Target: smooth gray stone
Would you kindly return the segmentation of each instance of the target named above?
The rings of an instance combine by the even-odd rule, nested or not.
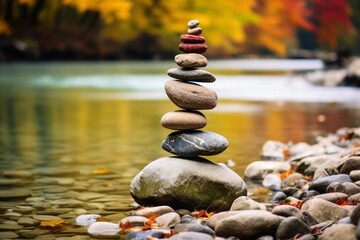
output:
[[[300,235],[306,234],[311,232],[311,229],[302,221],[296,217],[288,217],[281,222],[277,229],[276,234],[276,239],[291,239],[295,237],[295,236],[299,234]]]
[[[266,206],[265,205],[255,201],[250,198],[246,196],[242,196],[236,199],[235,199],[230,209],[230,211],[249,210],[266,210]]]
[[[329,192],[341,192],[347,195],[352,195],[360,193],[360,187],[355,184],[356,183],[348,182],[341,183],[337,182],[333,182],[328,186],[326,191]]]
[[[177,224],[173,230],[174,234],[181,232],[198,232],[205,233],[209,235],[214,235],[215,232],[210,228],[210,227],[195,223],[179,223],[181,224]]]
[[[323,233],[318,238],[318,240],[340,240],[338,239],[345,240],[353,240],[357,239],[356,236],[356,228],[354,225],[350,224],[335,224],[330,227],[325,229]]]
[[[10,231],[1,231],[0,234],[0,239],[18,239],[19,235],[17,233]]]
[[[148,236],[150,236],[154,238],[159,238],[161,239],[165,237],[165,235],[162,231],[152,230],[147,230],[145,231],[141,231],[135,232],[128,234],[127,239],[130,240],[147,240],[148,238]]]
[[[223,211],[225,212],[220,212],[215,214],[208,219],[207,224],[207,225],[213,229],[214,229],[218,222],[219,222],[223,219],[236,214],[240,212],[238,211]]]
[[[314,198],[315,199],[310,199],[304,202],[301,208],[302,211],[305,211],[315,218],[316,221],[320,223],[323,222],[330,220],[331,221],[336,221],[344,217],[349,216],[350,211],[346,208],[340,206],[330,202],[322,199],[318,199]]]
[[[279,216],[287,217],[294,216],[292,217],[297,217],[298,219],[302,219],[303,217],[302,211],[295,207],[290,205],[278,205],[273,208],[272,213]]]
[[[349,174],[351,171],[356,170],[360,170],[360,157],[354,157],[356,156],[352,157],[351,157],[346,160],[340,170],[340,173]]]
[[[214,75],[207,71],[202,69],[194,69],[176,68],[172,68],[167,71],[167,74],[171,77],[181,80],[187,81],[204,82],[214,82],[216,79]]]
[[[137,210],[134,213],[134,215],[139,216],[148,216],[149,214],[153,214],[159,216],[160,216],[167,213],[174,212],[174,209],[166,205],[162,205],[164,206],[149,207]]]
[[[218,100],[216,92],[210,89],[200,85],[194,83],[172,80],[165,82],[165,91],[170,100],[177,106],[184,109],[197,110],[206,110],[215,108]]]
[[[163,141],[162,146],[163,149],[173,154],[183,157],[194,157],[202,155],[207,156],[212,155],[216,155],[222,152],[227,148],[228,144],[228,140],[219,134],[207,131],[193,130],[189,130],[187,131],[180,131],[174,132],[167,136],[167,138]]]
[[[179,214],[175,212],[169,212],[171,213],[167,213],[160,216],[155,219],[156,223],[160,226],[158,227],[165,228],[173,227],[177,224],[180,223],[181,219]]]
[[[130,185],[130,192],[136,202],[143,205],[166,205],[176,209],[183,208],[192,211],[195,209],[206,209],[217,212],[228,210],[235,199],[240,196],[246,196],[247,192],[246,186],[242,178],[228,167],[213,163],[203,158],[194,158],[166,157],[154,161],[149,164],[139,173],[135,176]]]
[[[309,190],[315,190],[319,192],[320,193],[326,193],[326,190],[329,185],[334,182],[342,182],[340,183],[347,182],[352,182],[352,181],[349,176],[350,175],[344,174],[340,174],[336,175],[333,175],[320,178],[317,179],[312,182],[309,187]]]
[[[313,197],[314,198],[322,199],[330,202],[335,203],[337,200],[342,199],[347,199],[348,197],[348,195],[340,192],[334,192],[330,193],[320,194]]]
[[[174,235],[169,238],[169,240],[214,240],[214,238],[210,235],[205,233],[195,232],[181,232],[179,233]]]
[[[215,230],[216,236],[225,237],[237,237],[243,240],[250,240],[266,235],[275,235],[277,229],[279,225],[282,220],[282,218],[271,213],[266,211],[260,210],[242,210],[244,211],[239,211],[239,213],[229,217],[223,219],[215,226]]]

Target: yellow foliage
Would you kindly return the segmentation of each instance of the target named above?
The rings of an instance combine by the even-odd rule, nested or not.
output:
[[[130,0],[90,0],[92,1],[86,0],[63,0],[63,5],[70,5],[74,6],[79,9],[79,11],[83,12],[87,10],[98,11],[101,15],[105,23],[109,24],[117,20],[123,20],[129,18],[131,9],[133,4]]]
[[[19,0],[19,3],[24,5],[33,6],[35,4],[35,0]]]
[[[104,167],[102,168],[98,168],[93,170],[92,173],[93,174],[101,175],[104,174],[109,174],[113,172],[109,169]]]
[[[44,220],[40,222],[40,226],[43,227],[48,227],[52,228],[59,227],[63,227],[64,225],[68,225],[68,224],[65,220],[61,219],[59,220]]]

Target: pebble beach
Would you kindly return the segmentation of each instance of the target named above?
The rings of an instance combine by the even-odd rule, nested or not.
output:
[[[164,114],[160,121],[162,127],[172,131],[164,140],[161,147],[170,155],[150,162],[135,176],[131,176],[130,186],[123,186],[123,175],[108,168],[98,168],[88,172],[70,168],[62,169],[42,167],[32,171],[20,170],[4,170],[0,172],[0,239],[117,239],[146,240],[169,239],[209,240],[214,239],[260,239],[264,240],[281,239],[300,239],[304,240],[319,239],[360,239],[360,127],[344,127],[325,136],[317,136],[314,144],[303,142],[298,143],[269,140],[263,144],[258,161],[251,162],[240,175],[231,170],[235,162],[218,163],[210,161],[205,157],[219,155],[228,147],[229,141],[221,134],[202,129],[207,125],[206,114],[202,111],[215,108],[218,101],[217,93],[206,86],[216,81],[216,76],[204,69],[209,62],[203,54],[208,48],[198,20],[192,20],[187,23],[188,31],[180,36],[179,50],[184,53],[175,56],[174,60],[178,67],[169,69],[167,73],[172,79],[165,83],[164,89],[169,99],[178,109]]]

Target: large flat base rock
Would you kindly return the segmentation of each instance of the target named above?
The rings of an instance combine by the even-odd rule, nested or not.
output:
[[[247,195],[247,191],[246,186],[242,178],[230,169],[222,165],[217,164],[200,157],[194,158],[166,157],[154,161],[147,165],[132,181],[130,187],[130,192],[137,203],[144,205],[168,205],[175,209],[185,208],[189,210],[200,209],[207,209],[213,211],[222,211],[229,210],[233,201],[237,198],[241,196]]]

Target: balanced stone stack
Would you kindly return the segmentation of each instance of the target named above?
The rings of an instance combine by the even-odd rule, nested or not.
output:
[[[208,123],[205,115],[199,111],[213,109],[217,104],[217,92],[194,82],[212,83],[216,80],[213,74],[205,70],[199,68],[207,66],[208,60],[201,54],[207,51],[206,39],[200,35],[202,31],[197,20],[190,20],[188,24],[188,33],[180,36],[181,43],[178,48],[184,53],[175,56],[175,61],[179,67],[167,70],[168,75],[174,79],[165,83],[165,91],[171,101],[181,109],[166,113],[161,120],[162,127],[176,131],[168,135],[162,144],[162,148],[175,156],[162,158],[151,162],[131,181],[130,192],[137,203],[145,205],[166,205],[176,208],[185,208],[190,210],[199,209],[209,209],[215,211],[221,211],[228,210],[236,198],[247,194],[246,186],[242,178],[226,166],[214,163],[198,156],[217,155],[225,150],[228,145],[227,139],[217,133],[201,130]]]

